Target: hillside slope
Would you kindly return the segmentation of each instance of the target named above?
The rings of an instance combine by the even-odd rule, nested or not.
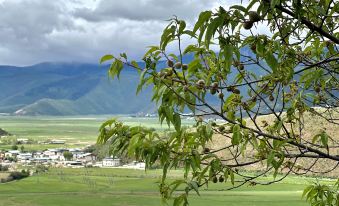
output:
[[[120,81],[112,81],[106,76],[107,68],[89,64],[67,63],[45,63],[27,67],[20,67],[0,66],[0,87],[2,91],[0,94],[0,113],[12,113],[20,115],[65,115],[88,114],[107,114],[111,113],[120,114],[129,114],[144,111],[150,111],[154,110],[154,104],[150,104],[150,90],[147,90],[136,96],[134,92],[139,80],[138,74],[130,69],[126,69],[121,76]]]

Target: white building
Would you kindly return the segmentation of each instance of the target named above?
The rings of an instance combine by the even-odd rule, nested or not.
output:
[[[17,159],[20,160],[30,160],[32,157],[32,153],[21,153],[17,155]]]
[[[81,161],[66,161],[63,163],[67,166],[76,168],[83,167],[83,165]]]
[[[18,150],[11,150],[5,153],[5,157],[15,157],[20,154],[20,151]]]
[[[146,166],[147,165],[143,162],[136,162],[135,165],[135,169],[140,169],[144,170]]]
[[[65,159],[63,154],[65,151],[69,151],[66,149],[49,149],[43,152],[43,157],[45,157],[49,158],[54,161],[64,161]]]
[[[65,144],[66,141],[64,140],[52,140],[51,139],[50,144]]]
[[[102,166],[105,167],[116,167],[121,166],[121,160],[122,159],[116,158],[106,157],[108,158],[104,158],[102,162]]]
[[[38,158],[33,158],[33,162],[40,163],[46,163],[51,161],[52,160],[48,157],[36,157]]]
[[[134,161],[132,163],[125,165],[123,165],[124,168],[135,169],[139,169],[144,170],[146,166],[146,164],[144,162],[140,162]]]
[[[21,138],[17,139],[17,142],[20,144],[27,144],[29,141],[29,139],[25,138]]]
[[[89,153],[83,153],[85,154],[78,155],[77,160],[81,161],[82,162],[93,162],[97,159],[96,158],[93,154]]]
[[[73,149],[69,149],[69,153],[70,151],[73,155],[73,159],[78,159],[80,157],[85,153],[80,150],[82,149],[76,148],[71,148]]]

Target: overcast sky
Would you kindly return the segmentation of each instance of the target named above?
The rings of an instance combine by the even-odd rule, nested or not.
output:
[[[97,63],[100,57],[107,53],[117,54],[124,51],[134,58],[139,58],[149,45],[157,45],[162,31],[167,22],[165,20],[174,15],[191,23],[195,21],[200,11],[217,7],[219,5],[225,6],[233,1],[221,0],[0,0],[0,65],[30,65],[46,61],[61,62],[86,62]]]

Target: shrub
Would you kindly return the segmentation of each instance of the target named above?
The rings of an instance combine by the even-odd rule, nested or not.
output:
[[[0,163],[0,171],[8,171],[9,167],[4,165],[1,165]]]
[[[11,172],[9,177],[13,178],[13,180],[17,180],[25,178],[29,176],[29,170],[22,170],[21,172],[17,171]]]

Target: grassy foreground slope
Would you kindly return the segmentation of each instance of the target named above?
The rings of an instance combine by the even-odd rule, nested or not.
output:
[[[103,205],[118,206],[151,206],[161,205],[161,200],[158,192],[157,183],[161,174],[161,170],[154,170],[146,172],[138,170],[116,169],[52,169],[48,173],[35,176],[19,181],[2,184],[0,186],[0,206],[66,206],[70,205],[75,206],[99,206]],[[294,177],[289,177],[280,183],[267,186],[257,186],[253,187],[245,186],[233,191],[223,191],[222,189],[226,187],[225,183],[210,184],[208,189],[206,188],[202,189],[201,196],[191,194],[190,205],[194,206],[213,205],[217,206],[221,205],[236,206],[285,206],[298,206],[307,205],[301,198],[302,189],[313,180],[309,179],[302,179]],[[174,171],[170,174],[172,178],[181,176],[181,171]]]

